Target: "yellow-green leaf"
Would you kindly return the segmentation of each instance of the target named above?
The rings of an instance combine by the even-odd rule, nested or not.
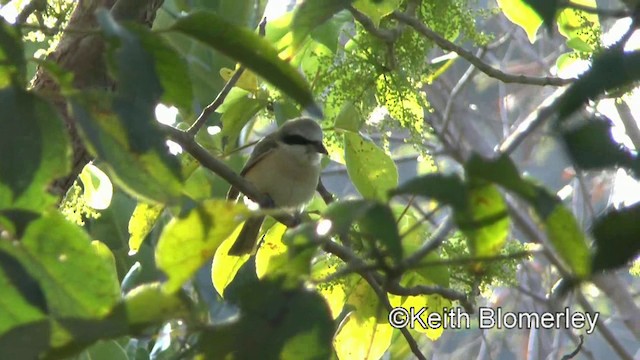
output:
[[[235,277],[238,271],[242,266],[250,258],[250,254],[246,254],[241,256],[233,256],[228,254],[228,252],[235,241],[242,228],[241,226],[238,226],[220,245],[215,253],[212,264],[211,274],[213,285],[217,292],[222,297],[226,288]]]
[[[160,237],[156,250],[156,262],[159,268],[167,274],[168,279],[163,288],[168,292],[176,292],[186,281],[190,279],[203,264],[211,259],[220,245],[236,228],[248,211],[243,205],[230,203],[222,200],[207,200],[190,210],[185,216],[174,218],[164,229]]]
[[[138,251],[143,241],[152,229],[165,207],[164,205],[156,204],[150,204],[143,202],[139,202],[136,206],[128,224],[129,240],[129,254],[132,255]]]
[[[543,20],[524,0],[497,0],[498,5],[509,20],[522,28],[527,34],[528,38],[531,43],[534,43],[536,39],[536,34],[538,29],[543,22]]]
[[[397,186],[398,180],[398,172],[395,164],[390,156],[372,142],[357,134],[348,132],[344,134],[345,160],[349,176],[356,188],[363,197],[371,199],[386,200],[387,196],[387,191]]]

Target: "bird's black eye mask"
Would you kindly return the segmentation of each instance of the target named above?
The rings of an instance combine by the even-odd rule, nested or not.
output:
[[[293,134],[291,135],[284,135],[282,138],[282,142],[289,145],[313,145],[318,153],[327,154],[327,151],[322,144],[322,143],[310,140],[302,136]]]
[[[298,135],[287,135],[283,136],[282,140],[285,144],[292,145],[306,145],[313,144],[314,142],[302,136]]]

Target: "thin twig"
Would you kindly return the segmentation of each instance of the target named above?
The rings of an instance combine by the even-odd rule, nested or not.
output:
[[[210,115],[214,113],[224,102],[227,96],[231,90],[236,84],[244,72],[245,71],[245,67],[241,65],[227,82],[212,102],[204,108],[194,123],[185,132],[194,137],[206,122]],[[266,17],[264,17],[259,25],[259,34],[264,37],[266,25]]]
[[[403,260],[401,264],[401,268],[410,268],[414,267],[422,260],[424,256],[438,248],[446,238],[448,234],[453,228],[453,222],[450,217],[447,217],[436,231],[429,240],[425,243],[409,257]]]
[[[579,343],[574,351],[568,354],[565,355],[560,359],[565,360],[569,360],[573,358],[579,353],[582,348],[584,340],[584,336],[582,334],[578,336],[580,340]]]
[[[522,75],[515,75],[506,73],[489,65],[468,51],[449,41],[429,28],[418,19],[397,11],[391,14],[396,19],[412,27],[419,33],[425,37],[433,41],[441,48],[448,51],[453,51],[473,65],[488,76],[506,83],[514,83],[544,86],[563,86],[572,83],[575,79],[564,79],[556,77],[534,77]]]
[[[632,360],[633,356],[626,351],[624,347],[619,341],[617,337],[613,334],[603,320],[597,324],[597,328],[600,333],[613,349],[621,359],[626,360]],[[579,289],[576,291],[576,295],[578,302],[584,310],[589,313],[597,313]]]

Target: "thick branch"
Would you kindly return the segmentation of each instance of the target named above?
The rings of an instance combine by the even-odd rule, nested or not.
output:
[[[396,19],[414,28],[419,33],[436,43],[439,47],[445,50],[454,52],[475,66],[489,77],[499,80],[505,83],[515,83],[544,86],[548,85],[555,86],[562,86],[572,83],[573,79],[565,79],[554,77],[533,77],[522,75],[515,75],[506,73],[492,67],[468,51],[447,40],[429,28],[418,19],[407,15],[401,12],[396,11],[391,15]]]

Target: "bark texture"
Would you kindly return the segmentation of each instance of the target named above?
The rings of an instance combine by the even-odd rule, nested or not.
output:
[[[61,40],[55,50],[48,56],[48,60],[54,62],[62,68],[73,73],[74,78],[73,84],[78,90],[95,89],[113,89],[117,85],[108,77],[104,55],[105,51],[105,43],[100,35],[73,31],[64,32]],[[51,75],[39,67],[32,82],[32,89],[52,102],[63,119],[71,139],[73,153],[72,170],[68,175],[55,181],[52,186],[51,191],[62,198],[71,186],[82,169],[92,158],[84,146],[78,134],[73,116],[69,113],[66,100],[60,93],[60,88]],[[116,20],[134,21],[151,27],[157,12],[164,0],[79,0],[71,16],[67,29],[95,29],[98,25],[95,16],[96,10],[100,8],[109,9]]]

